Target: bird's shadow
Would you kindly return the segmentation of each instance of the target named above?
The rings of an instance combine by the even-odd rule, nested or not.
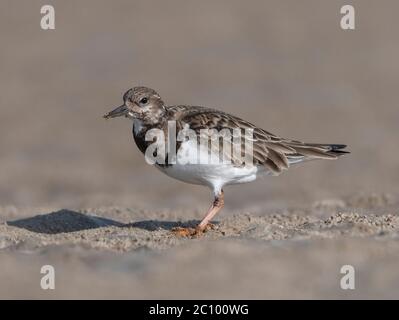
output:
[[[171,230],[176,227],[193,227],[199,222],[194,220],[183,222],[152,220],[144,220],[126,224],[121,222],[88,214],[85,214],[67,209],[63,209],[58,211],[12,221],[7,221],[8,225],[27,230],[35,233],[50,234],[68,233],[85,230],[113,226],[123,228],[137,228],[149,231],[155,231],[160,229]]]
[[[182,222],[171,221],[149,220],[142,220],[144,221],[139,221],[124,225],[127,227],[131,227],[143,229],[149,231],[155,231],[160,229],[171,230],[174,228],[179,227],[189,227],[193,228],[198,225],[199,221],[195,220],[193,220]]]

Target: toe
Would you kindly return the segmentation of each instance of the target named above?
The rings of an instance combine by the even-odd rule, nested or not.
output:
[[[194,235],[196,231],[195,229],[191,228],[176,227],[172,229],[172,232],[175,236],[180,237],[189,237]]]

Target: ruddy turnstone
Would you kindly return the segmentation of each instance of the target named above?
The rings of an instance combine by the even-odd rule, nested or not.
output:
[[[196,228],[173,228],[174,233],[185,236],[202,234],[210,225],[210,220],[224,207],[224,197],[223,186],[254,181],[261,176],[278,175],[292,165],[315,159],[336,159],[340,156],[347,153],[344,149],[347,145],[335,144],[305,143],[295,140],[285,139],[264,130],[240,118],[224,112],[204,107],[183,105],[167,106],[155,90],[145,87],[134,87],[126,92],[123,96],[123,104],[105,115],[105,119],[124,116],[133,120],[133,136],[137,146],[147,157],[148,151],[155,142],[176,141],[175,146],[162,148],[157,144],[158,149],[152,149],[150,153],[156,159],[152,163],[163,172],[169,176],[188,183],[208,186],[213,190],[214,201],[203,219]],[[212,130],[217,132],[246,131],[245,135],[238,140],[234,140],[230,147],[222,150],[213,146],[221,146],[221,140],[219,135],[216,143],[197,143]],[[210,156],[219,160],[215,162],[197,161],[199,159],[209,159]],[[232,152],[235,146],[234,142],[241,147],[238,153]],[[195,139],[189,139],[187,132],[196,134]],[[156,139],[148,133],[159,132]],[[249,151],[250,161],[245,161],[245,157]],[[163,152],[164,158],[157,157]]]

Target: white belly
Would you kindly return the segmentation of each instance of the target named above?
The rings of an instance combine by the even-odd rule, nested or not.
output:
[[[222,186],[228,184],[233,184],[249,182],[256,180],[258,168],[254,166],[247,168],[246,167],[240,168],[234,167],[231,165],[213,165],[191,164],[180,165],[179,163],[171,166],[161,168],[157,167],[167,175],[178,180],[193,184],[207,185],[211,187],[218,185]]]
[[[253,165],[240,167],[236,167],[231,164],[216,163],[210,162],[203,164],[203,161],[195,161],[196,159],[206,157],[207,150],[199,150],[199,154],[197,156],[193,149],[196,146],[191,143],[187,142],[183,143],[177,154],[177,160],[175,164],[165,167],[158,167],[162,172],[171,177],[184,182],[193,184],[206,185],[215,190],[221,189],[225,185],[243,183],[254,181],[260,173],[264,174],[265,173],[263,169]]]

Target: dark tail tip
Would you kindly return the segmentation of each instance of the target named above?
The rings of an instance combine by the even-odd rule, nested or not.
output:
[[[350,152],[346,150],[341,150],[344,149],[348,146],[347,145],[341,144],[330,144],[332,145],[327,145],[331,148],[329,152],[334,153],[332,154],[338,155],[349,154]]]

